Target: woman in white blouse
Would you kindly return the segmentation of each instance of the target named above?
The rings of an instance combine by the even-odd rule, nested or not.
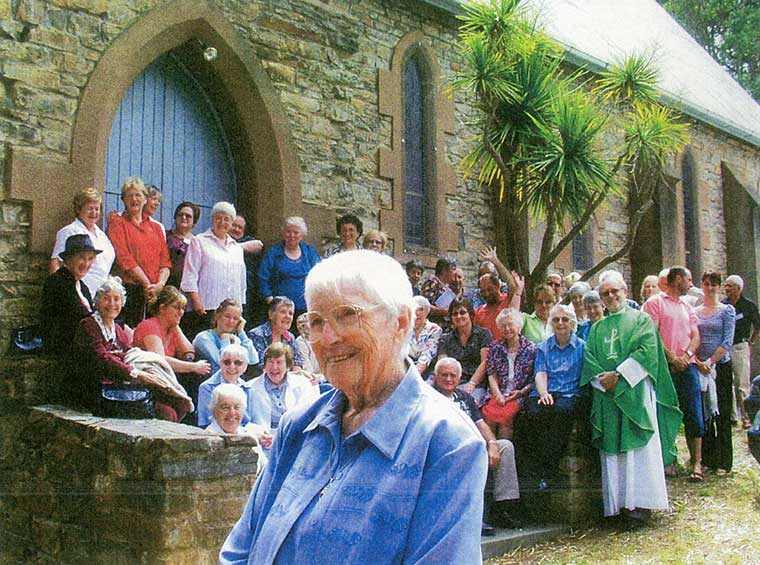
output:
[[[195,236],[191,241],[185,257],[181,286],[181,290],[187,295],[191,309],[186,318],[183,329],[190,339],[211,325],[215,307],[228,297],[244,305],[246,298],[246,273],[243,248],[228,234],[236,214],[234,206],[227,202],[220,202],[214,205],[211,215],[212,227],[208,230]]]
[[[88,273],[84,276],[83,281],[93,296],[106,279],[109,274],[115,258],[115,251],[108,237],[97,224],[101,217],[102,197],[100,192],[94,188],[88,187],[77,191],[73,199],[73,208],[76,216],[74,221],[60,229],[56,235],[56,239],[49,266],[49,270],[51,274],[58,270],[63,264],[58,255],[64,251],[66,239],[70,236],[77,234],[85,234],[89,236],[95,248],[100,251]]]

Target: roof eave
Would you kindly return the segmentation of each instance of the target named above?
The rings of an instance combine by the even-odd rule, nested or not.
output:
[[[680,97],[671,93],[663,91],[660,99],[662,103],[679,111],[703,123],[718,129],[737,139],[756,147],[760,147],[760,136],[736,124],[715,116],[706,109],[692,103],[685,101]],[[609,67],[609,63],[558,41],[566,51],[566,60],[575,66],[584,67],[597,74]],[[454,15],[458,15],[463,13],[462,3],[457,0],[419,0],[422,4],[426,4]]]

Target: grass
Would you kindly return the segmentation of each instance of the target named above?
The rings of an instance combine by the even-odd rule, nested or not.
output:
[[[516,550],[499,558],[488,560],[486,565],[539,564],[672,564],[716,564],[731,565],[760,564],[760,468],[749,452],[745,432],[734,429],[734,468],[730,474],[706,471],[704,483],[688,482],[685,471],[667,482],[672,512],[655,513],[650,527],[630,532],[601,527],[595,527],[575,531],[554,541]],[[689,459],[682,435],[679,439],[679,461]]]

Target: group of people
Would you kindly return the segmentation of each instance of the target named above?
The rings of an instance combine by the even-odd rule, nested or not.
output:
[[[668,508],[664,477],[676,475],[675,438],[682,420],[689,454],[686,473],[691,481],[703,481],[705,468],[730,472],[733,464],[732,425],[750,426],[742,404],[749,391],[749,349],[760,331],[760,316],[756,305],[742,294],[743,280],[736,274],[723,281],[719,273],[706,270],[697,289],[688,270],[677,265],[644,279],[641,289],[641,305],[633,299],[621,274],[614,271],[602,272],[595,290],[576,273],[565,277],[553,272],[532,290],[533,313],[520,312],[524,282],[518,274],[508,273],[491,249],[482,251],[477,290],[468,292],[456,280],[457,265],[451,258],[440,258],[432,275],[423,282],[421,266],[409,261],[405,270],[415,293],[416,316],[408,352],[420,372],[437,387],[438,371],[434,360],[457,359],[460,380],[455,397],[484,423],[496,439],[513,441],[518,474],[543,491],[564,478],[559,466],[573,428],[602,454],[601,467],[605,493],[605,515],[623,515],[630,526],[648,518],[648,510]],[[496,512],[494,522],[512,522],[510,513]],[[502,498],[493,496],[497,509]]]
[[[72,401],[92,407],[104,386],[149,388],[159,418],[205,426],[211,431],[255,435],[267,463],[242,517],[223,549],[223,558],[257,546],[281,559],[326,536],[350,555],[373,555],[367,532],[380,528],[384,552],[393,547],[399,557],[465,554],[475,550],[475,539],[451,539],[450,522],[474,518],[488,534],[492,523],[513,525],[520,493],[518,474],[533,488],[546,491],[562,481],[561,460],[575,425],[600,454],[605,516],[623,515],[633,524],[668,506],[665,475],[674,472],[676,435],[683,417],[690,456],[688,477],[701,481],[705,467],[731,471],[731,421],[743,418],[742,400],[749,387],[749,348],[760,331],[758,308],[741,294],[742,280],[734,274],[725,281],[726,300],[720,301],[721,276],[713,271],[704,273],[697,293],[685,268],[674,266],[643,282],[641,306],[630,298],[621,273],[604,271],[595,290],[577,277],[552,274],[525,299],[524,279],[504,266],[493,249],[482,250],[477,289],[466,291],[463,272],[452,258],[442,257],[425,281],[423,265],[415,259],[402,267],[384,252],[389,239],[380,231],[366,233],[361,247],[362,222],[351,214],[338,218],[335,229],[342,242],[323,256],[303,240],[308,228],[300,216],[285,219],[282,241],[265,249],[262,242],[244,234],[245,221],[228,202],[213,206],[210,230],[193,235],[201,208],[185,201],[175,209],[175,226],[167,231],[152,216],[160,204],[160,190],[131,177],[122,186],[123,214],[109,214],[107,235],[98,226],[103,201],[97,191],[85,188],[74,197],[75,221],[59,230],[42,301],[46,348],[73,363],[66,388]],[[266,312],[262,322],[246,329],[247,304],[258,301]],[[368,516],[347,527],[344,514],[358,504]]]

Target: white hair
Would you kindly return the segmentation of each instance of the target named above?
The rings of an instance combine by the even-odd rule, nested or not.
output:
[[[594,290],[591,290],[584,294],[583,299],[583,305],[589,305],[602,302],[598,291]]]
[[[570,297],[577,296],[582,296],[592,289],[589,284],[582,281],[578,281],[573,284],[569,289],[568,293]]]
[[[627,290],[627,285],[622,275],[619,271],[613,270],[604,270],[599,276],[599,288],[604,284],[613,284],[618,286]]]
[[[368,250],[351,250],[334,255],[314,266],[307,277],[305,284],[305,295],[309,311],[319,294],[326,292],[341,295],[347,294],[364,297],[369,304],[381,306],[389,316],[396,317],[406,311],[410,322],[403,344],[407,344],[414,314],[414,305],[411,284],[402,266],[391,257]]]
[[[220,354],[220,361],[225,358],[230,357],[239,359],[243,361],[247,364],[250,362],[248,356],[248,350],[239,343],[235,342],[227,345],[221,349]]]
[[[426,314],[430,312],[431,308],[431,305],[429,301],[426,297],[419,295],[412,297],[416,307],[420,307],[425,310]]]
[[[211,214],[212,218],[216,215],[220,214],[232,217],[234,219],[237,215],[236,209],[233,204],[224,201],[220,201],[215,204],[212,209]]]
[[[461,378],[462,370],[461,363],[456,359],[452,357],[445,357],[437,361],[434,368],[434,373],[437,375],[439,368],[442,368],[446,366],[449,366],[455,369]]]
[[[515,323],[518,328],[518,333],[521,333],[524,325],[524,319],[522,315],[518,310],[511,308],[505,308],[499,312],[495,320],[496,328],[503,329],[508,319],[511,319]]]
[[[293,226],[297,227],[301,230],[302,236],[306,236],[308,232],[307,225],[303,217],[297,216],[290,216],[285,218],[283,226],[285,229],[289,226]]]
[[[210,405],[212,413],[215,411],[217,406],[222,399],[228,398],[237,401],[239,405],[245,407],[247,403],[247,397],[245,392],[237,385],[230,383],[222,383],[216,387],[213,391]]]
[[[97,309],[99,302],[103,295],[109,292],[118,292],[122,298],[122,308],[126,303],[127,298],[126,295],[126,291],[123,285],[120,277],[108,275],[105,280],[97,290],[94,297],[93,302]]]
[[[671,268],[663,268],[659,273],[657,277],[658,277],[658,281],[667,279],[670,269]]]
[[[725,279],[724,284],[727,283],[735,285],[740,289],[738,290],[743,291],[744,282],[742,278],[738,275],[732,274]]]
[[[566,315],[570,319],[570,323],[572,327],[573,333],[577,328],[577,317],[574,309],[571,305],[567,305],[559,303],[554,305],[551,309],[549,313],[549,321],[551,322],[556,316],[561,315]]]

